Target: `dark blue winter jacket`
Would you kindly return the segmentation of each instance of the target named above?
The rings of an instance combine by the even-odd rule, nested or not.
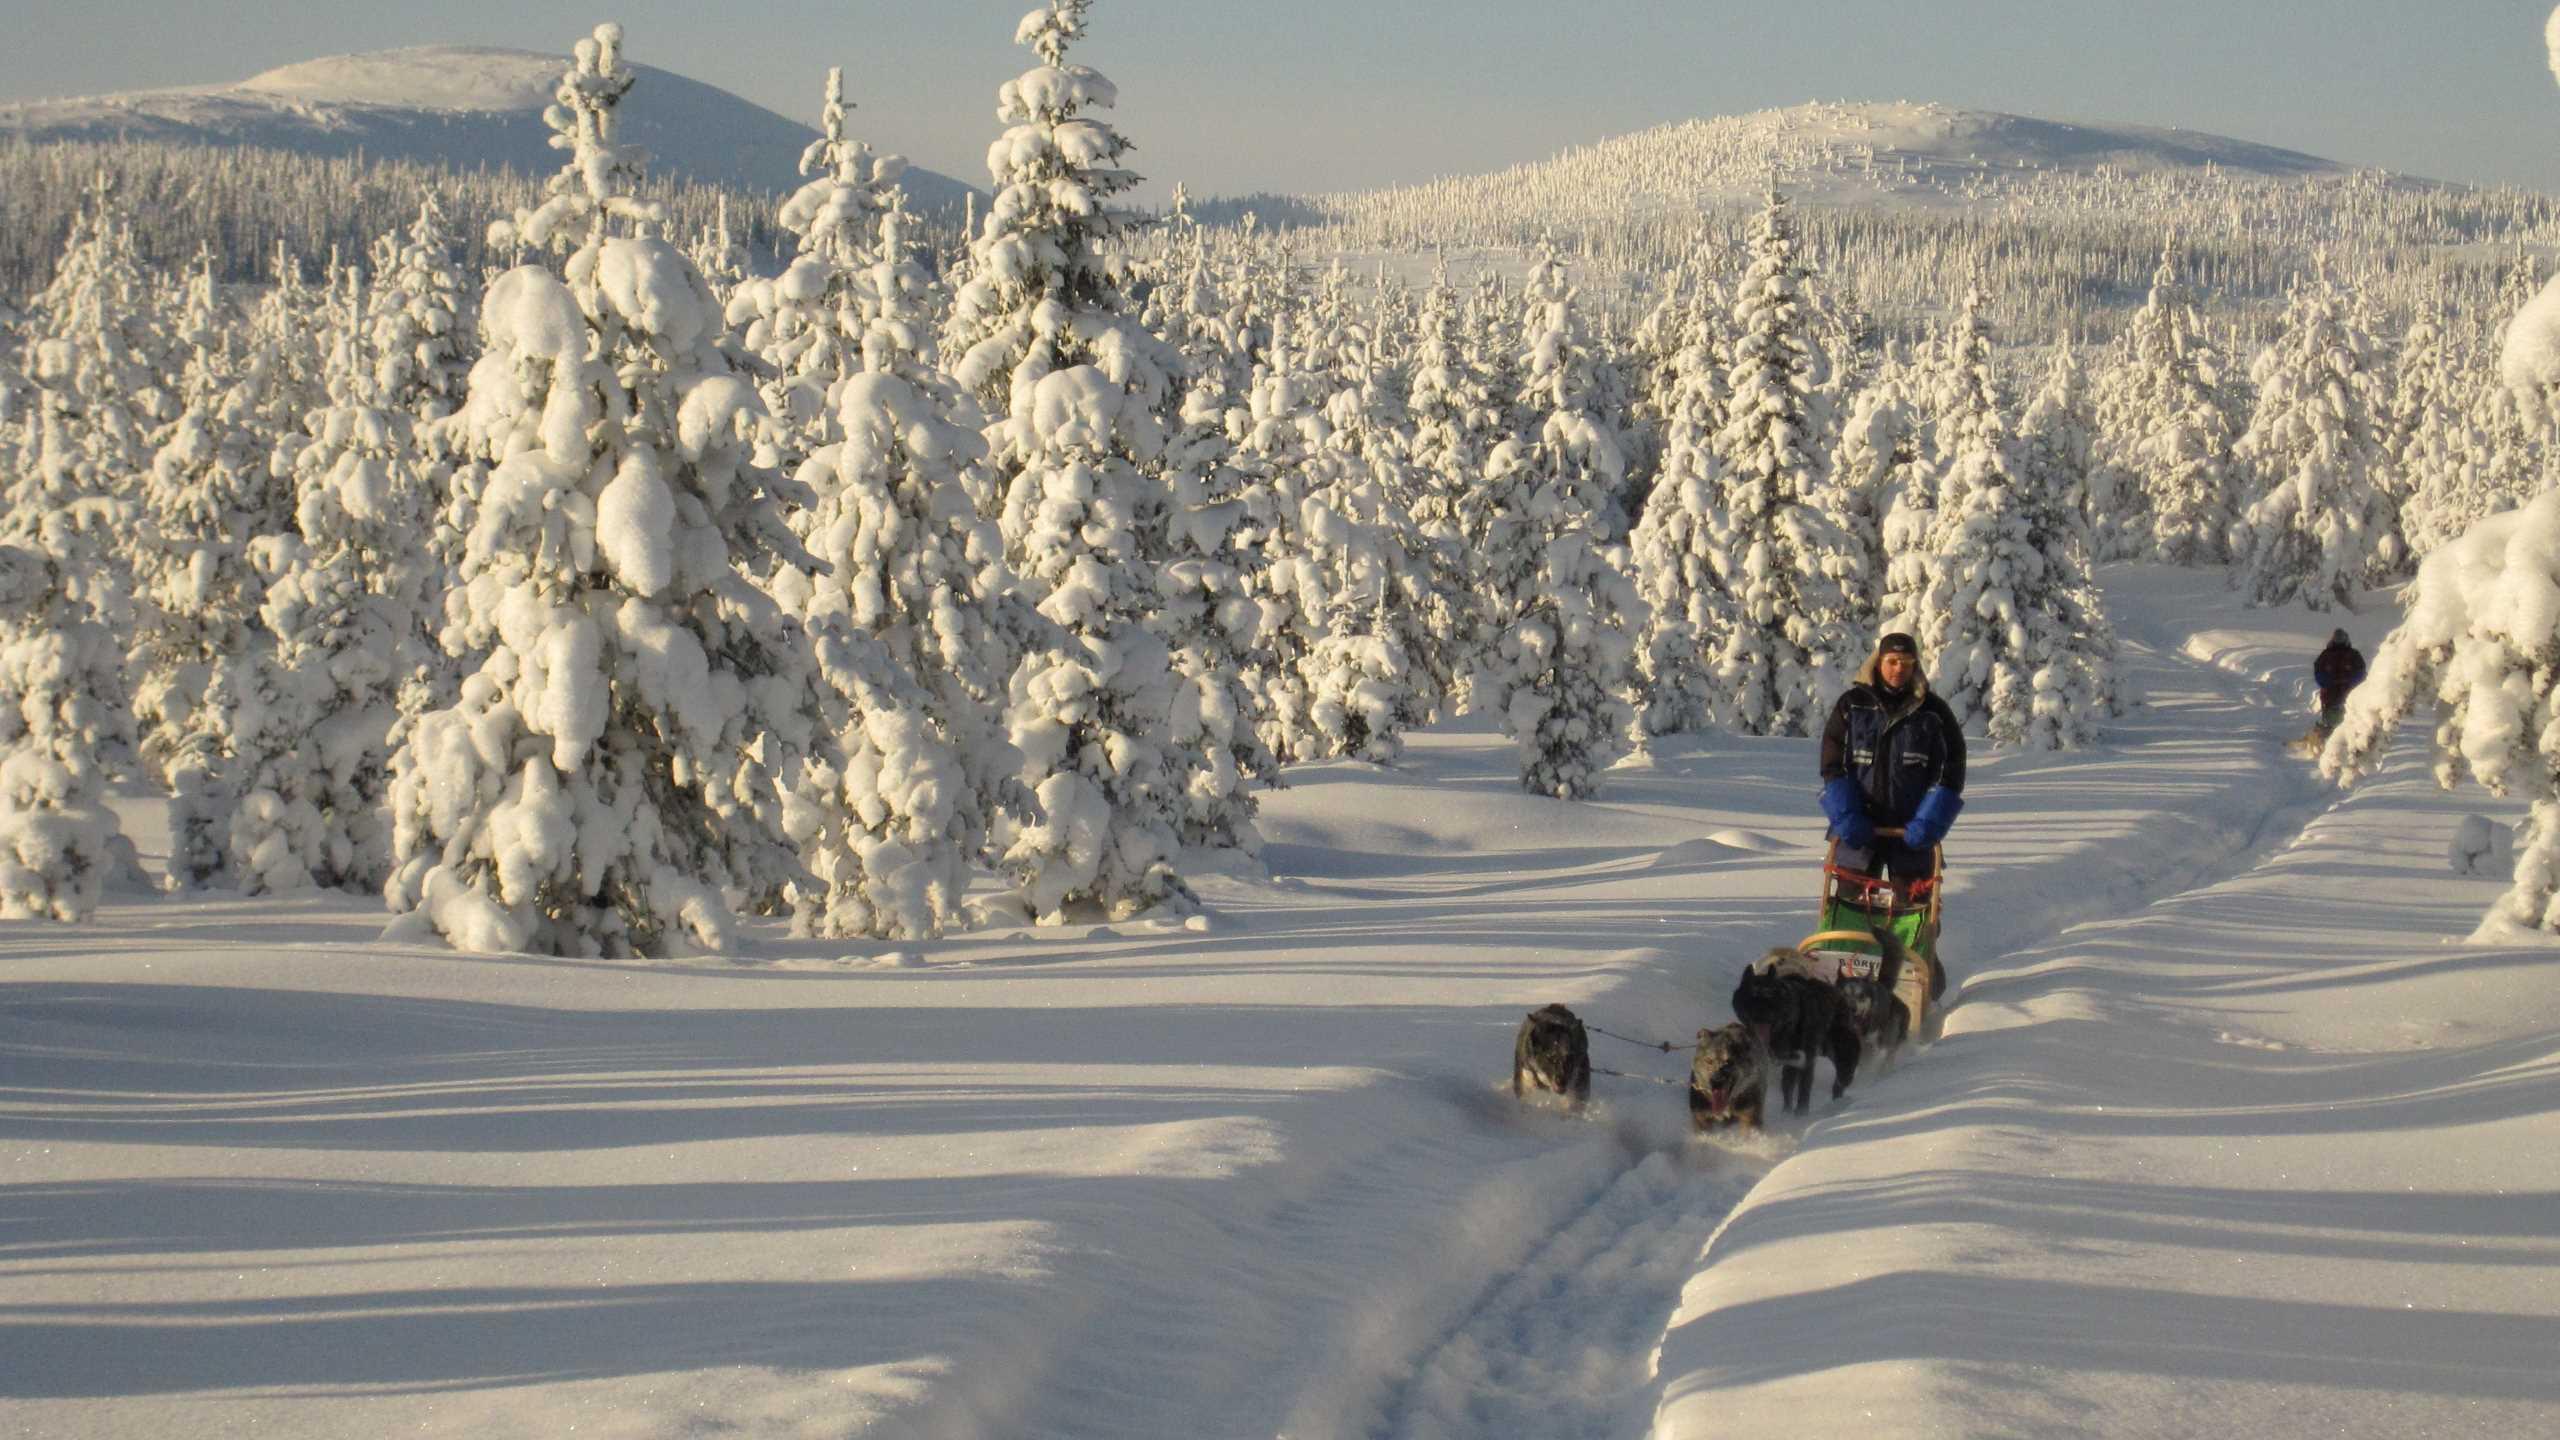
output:
[[[1940,803],[1949,822],[1964,785],[1966,756],[1965,739],[1951,710],[1917,677],[1901,696],[1889,696],[1874,678],[1873,661],[1836,703],[1823,734],[1820,775],[1827,784],[1844,776],[1854,781],[1863,798],[1866,817],[1878,827],[1905,826],[1914,818],[1931,788],[1943,787],[1948,798]]]
[[[2360,652],[2344,640],[2334,638],[2314,661],[2313,672],[2322,708],[2333,708],[2344,703],[2346,695],[2366,677],[2366,661]]]

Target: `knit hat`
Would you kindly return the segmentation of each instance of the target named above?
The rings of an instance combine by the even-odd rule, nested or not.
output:
[[[1907,655],[1917,659],[1918,649],[1915,639],[1908,633],[1897,631],[1884,635],[1877,644],[1876,652],[1878,656],[1896,653]]]
[[[2348,633],[2342,627],[2333,631],[2329,644],[2343,646],[2352,645]]]

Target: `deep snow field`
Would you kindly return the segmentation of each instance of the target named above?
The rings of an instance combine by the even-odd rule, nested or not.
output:
[[[2389,617],[2245,611],[2213,571],[2105,571],[2134,705],[2102,748],[2056,756],[1979,750],[1950,854],[1947,953],[1958,983],[1942,1040],[1757,1138],[1692,1140],[1678,1086],[1603,1075],[1585,1116],[1512,1101],[1507,1062],[1521,1012],[1553,999],[1620,1034],[1680,1041],[1716,1021],[1745,962],[1810,930],[1820,844],[1811,741],[1709,738],[1657,745],[1584,805],[1524,796],[1501,738],[1467,725],[1419,736],[1406,766],[1306,765],[1265,798],[1265,865],[1202,877],[1200,917],[852,949],[767,933],[726,961],[604,964],[382,944],[383,914],[361,901],[124,897],[86,926],[0,924],[0,1434],[51,1437],[1446,1437],[2551,1435],[2560,1423],[2560,952],[2540,939],[2468,940],[2502,878],[2455,875],[2445,857],[2465,815],[2512,823],[2522,806],[2433,785],[2416,724],[2379,777],[2340,793],[2282,748],[2304,726],[2308,660],[2334,622],[2372,653]],[[1598,1064],[1673,1082],[1685,1060],[1595,1036]],[[151,850],[152,806],[132,802],[127,821]]]

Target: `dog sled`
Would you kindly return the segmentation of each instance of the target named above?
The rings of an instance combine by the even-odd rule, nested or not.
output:
[[[1844,980],[1874,980],[1905,1003],[1914,1034],[1934,1035],[1933,1021],[1945,981],[1938,955],[1944,868],[1943,846],[1932,846],[1930,875],[1914,880],[1890,880],[1849,869],[1838,863],[1839,841],[1830,843],[1822,869],[1817,929],[1794,947],[1804,972],[1836,986]],[[1882,838],[1901,838],[1898,827],[1878,831]]]
[[[2315,718],[2307,730],[2285,742],[2284,748],[2287,755],[2295,759],[2317,760],[2343,717],[2343,706],[2336,709],[2315,711]]]
[[[1890,1055],[1906,1035],[1935,1036],[1945,981],[1938,954],[1944,869],[1944,847],[1931,846],[1930,874],[1918,880],[1889,880],[1845,868],[1834,839],[1823,861],[1818,929],[1792,947],[1778,947],[1748,968],[1735,999],[1736,1022],[1699,1031],[1697,1044],[1675,1045],[1588,1026],[1567,1007],[1552,1004],[1526,1014],[1516,1038],[1510,1086],[1516,1098],[1534,1092],[1561,1097],[1569,1110],[1583,1107],[1594,1073],[1678,1086],[1684,1081],[1620,1071],[1592,1064],[1588,1036],[1596,1034],[1665,1053],[1691,1051],[1690,1102],[1692,1125],[1702,1131],[1739,1122],[1757,1129],[1771,1073],[1783,1076],[1789,1109],[1801,1114],[1809,1104],[1817,1042],[1828,1043],[1836,1101],[1869,1047]],[[1818,1021],[1806,1021],[1818,1034],[1793,1036],[1782,1054],[1771,1050],[1775,1022],[1745,1015],[1744,991],[1765,978],[1789,988],[1806,979],[1839,994],[1823,997]],[[1902,830],[1886,827],[1878,835],[1899,840]],[[1791,1014],[1807,1015],[1800,998]]]

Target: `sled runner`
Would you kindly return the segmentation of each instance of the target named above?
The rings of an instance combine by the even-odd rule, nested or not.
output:
[[[1931,847],[1931,873],[1923,879],[1894,881],[1848,869],[1838,863],[1839,844],[1835,839],[1826,853],[1821,882],[1818,930],[1797,943],[1796,950],[1816,976],[1834,984],[1850,978],[1875,979],[1906,1001],[1914,1033],[1932,1034],[1928,1024],[1945,983],[1937,955],[1944,860],[1943,847]],[[1917,964],[1923,975],[1903,976],[1905,964]],[[1879,830],[1881,837],[1900,838],[1900,829]],[[1880,931],[1899,943],[1890,948],[1878,937]]]

